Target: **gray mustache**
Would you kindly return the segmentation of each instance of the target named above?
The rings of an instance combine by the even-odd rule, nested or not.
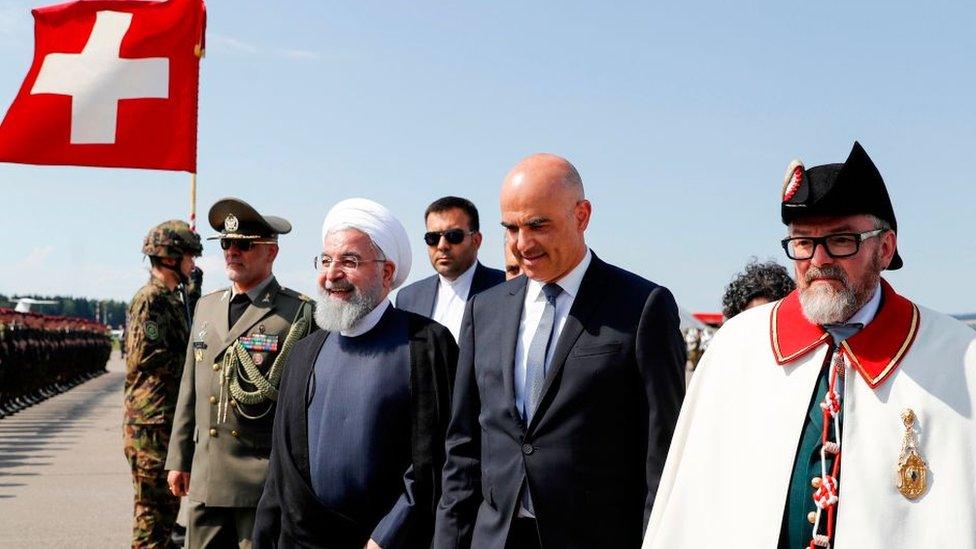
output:
[[[817,278],[831,278],[839,280],[846,286],[849,283],[847,277],[844,271],[839,267],[832,265],[828,265],[821,268],[810,266],[804,277],[806,283],[810,283]]]
[[[333,282],[331,281],[326,281],[324,288],[326,290],[335,291],[339,291],[354,290],[355,288],[350,282],[346,281]]]

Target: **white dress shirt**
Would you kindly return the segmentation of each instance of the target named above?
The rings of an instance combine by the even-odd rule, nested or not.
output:
[[[432,319],[449,329],[457,342],[459,338],[461,324],[467,299],[469,295],[477,263],[476,261],[464,272],[452,281],[438,274],[439,281],[437,293],[435,299]]]
[[[525,400],[526,396],[525,385],[527,373],[527,354],[546,306],[546,299],[542,289],[545,283],[530,279],[527,283],[525,298],[519,328],[514,360],[515,390],[516,404],[520,413],[525,416]],[[552,341],[547,352],[545,368],[546,374],[555,350],[557,342],[579,290],[585,272],[592,260],[592,254],[588,248],[581,262],[562,278],[554,282],[563,290],[556,299]]]

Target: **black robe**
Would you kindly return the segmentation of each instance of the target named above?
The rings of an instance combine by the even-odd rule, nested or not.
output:
[[[307,410],[309,381],[316,358],[330,332],[317,331],[296,344],[289,357],[281,380],[268,475],[257,511],[253,540],[254,549],[281,547],[318,547],[334,549],[362,549],[375,525],[360,524],[321,505],[311,487],[308,447]],[[445,459],[444,438],[450,416],[451,398],[457,360],[458,349],[450,332],[440,324],[414,313],[396,310],[397,314],[407,315],[410,353],[411,442],[417,506],[426,513],[425,520],[415,521],[409,531],[408,547],[429,547],[432,538],[435,512],[441,489],[441,470]]]

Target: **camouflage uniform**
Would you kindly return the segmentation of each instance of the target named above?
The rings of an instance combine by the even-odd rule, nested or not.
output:
[[[176,291],[171,290],[159,279],[153,277],[134,297],[129,306],[126,336],[126,367],[123,434],[125,455],[132,471],[135,494],[134,512],[133,547],[168,547],[179,509],[179,498],[169,493],[164,466],[189,336],[189,328],[185,305]],[[198,239],[183,222],[167,222],[154,229],[147,238],[144,252],[148,255],[173,257],[177,252],[198,255],[202,249]],[[172,239],[158,238],[153,246],[153,233],[173,236],[166,231],[181,229],[187,242],[173,244]]]

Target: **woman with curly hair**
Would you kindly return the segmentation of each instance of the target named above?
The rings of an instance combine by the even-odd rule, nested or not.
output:
[[[747,309],[781,299],[793,291],[796,285],[786,268],[772,261],[761,263],[754,257],[746,266],[744,271],[735,276],[726,288],[722,302],[724,315],[727,320]]]

